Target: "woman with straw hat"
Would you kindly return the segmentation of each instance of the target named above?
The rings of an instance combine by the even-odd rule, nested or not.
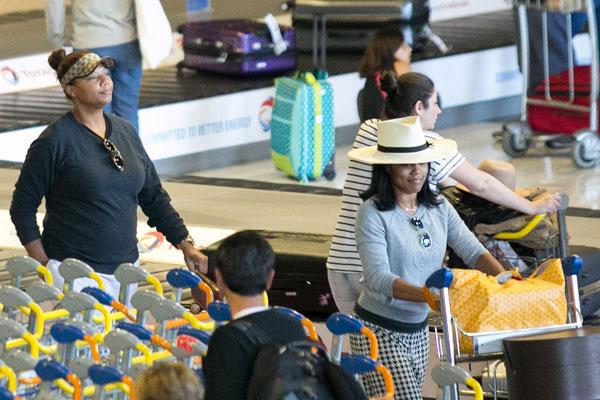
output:
[[[381,362],[393,373],[397,399],[422,399],[421,390],[428,361],[428,336],[427,319],[430,308],[427,303],[435,305],[433,298],[423,287],[428,276],[442,265],[448,245],[470,265],[488,274],[496,275],[504,271],[501,265],[483,246],[464,224],[452,206],[444,199],[434,194],[427,183],[430,164],[456,151],[456,142],[447,139],[427,140],[417,116],[379,122],[377,145],[351,150],[349,158],[374,166],[370,188],[363,194],[364,203],[359,209],[356,228],[356,241],[364,272],[365,283],[354,310],[356,315],[377,335]],[[382,396],[384,386],[376,379],[367,376],[363,381],[369,396]],[[369,355],[369,346],[365,339],[357,336],[350,338],[353,352]]]
[[[357,211],[361,203],[360,194],[367,189],[371,179],[371,166],[351,159],[342,194],[342,205],[339,213],[331,243],[327,264],[329,282],[335,302],[340,311],[348,313],[352,311],[361,289],[362,266],[357,251],[355,239],[355,227]],[[547,196],[530,201],[518,195],[489,173],[469,163],[459,151],[455,151],[431,164],[428,182],[432,191],[437,192],[439,187],[449,178],[461,183],[472,193],[494,203],[528,214],[535,214],[556,211],[559,203],[559,196]],[[438,102],[438,94],[433,82],[425,75],[413,72],[397,76],[392,72],[387,72],[382,76],[381,87],[387,93],[383,119],[391,119],[418,115],[427,138],[440,140],[441,136],[432,131],[441,112]],[[362,123],[353,144],[354,149],[376,144],[379,119],[371,119]],[[509,167],[514,180],[514,167],[507,163],[501,163],[505,167]],[[492,162],[497,173],[500,165],[497,161]]]

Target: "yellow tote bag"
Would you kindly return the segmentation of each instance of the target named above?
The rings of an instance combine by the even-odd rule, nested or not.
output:
[[[463,332],[470,333],[488,332],[540,327],[567,323],[567,307],[565,293],[565,281],[561,263],[559,259],[553,259],[545,262],[533,273],[531,277],[520,280],[511,279],[503,284],[498,283],[495,277],[489,276],[477,270],[453,269],[454,278],[450,290],[450,302],[452,314],[458,321]],[[461,335],[460,339],[461,351],[468,353],[473,352],[473,346],[468,337]]]

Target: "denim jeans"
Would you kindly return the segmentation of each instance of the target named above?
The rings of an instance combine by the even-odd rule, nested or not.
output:
[[[139,133],[138,109],[140,88],[142,73],[142,58],[138,41],[137,40],[124,44],[90,49],[88,49],[102,57],[109,56],[113,58],[117,61],[116,65],[110,71],[111,77],[113,81],[113,93],[112,102],[105,107],[105,112],[111,112],[127,120],[134,126],[135,130]]]

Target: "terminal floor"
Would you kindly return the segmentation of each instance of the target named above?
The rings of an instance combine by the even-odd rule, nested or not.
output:
[[[163,183],[186,222],[191,225],[235,229],[259,229],[329,234],[333,232],[340,201],[339,190],[342,186],[346,171],[348,147],[340,147],[336,154],[337,177],[334,181],[318,180],[304,186],[276,171],[265,154],[265,160],[221,169],[200,171],[184,177],[163,177]],[[570,208],[567,214],[570,242],[574,244],[600,247],[600,240],[597,233],[600,229],[600,167],[584,170],[576,168],[568,152],[548,149],[541,144],[524,157],[512,160],[518,172],[518,187],[545,187],[551,190],[563,190],[570,195]],[[501,123],[481,123],[439,131],[442,135],[456,140],[461,151],[471,163],[476,165],[485,158],[508,159],[502,150],[500,144],[493,141],[492,133],[501,128]],[[18,176],[18,168],[0,168],[0,209],[8,209],[14,184]]]

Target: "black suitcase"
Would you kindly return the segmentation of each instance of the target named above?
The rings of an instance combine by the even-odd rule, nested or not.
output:
[[[289,5],[293,10],[292,22],[297,34],[297,48],[302,51],[308,51],[313,50],[315,44],[320,45],[313,41],[316,29],[322,29],[327,51],[364,51],[372,35],[379,29],[390,26],[396,26],[402,30],[407,41],[416,51],[426,43],[428,35],[430,11],[429,0],[294,0]],[[314,25],[321,23],[324,18],[326,30],[321,26],[315,29]],[[324,39],[319,37],[319,42]]]
[[[314,321],[324,321],[331,313],[338,312],[328,282],[326,264],[331,239],[331,235],[325,235],[302,233],[266,231],[258,231],[268,240],[275,253],[275,277],[271,288],[268,292],[270,305],[287,307],[297,311]],[[203,250],[209,256],[209,269],[208,276],[214,279],[214,258],[210,255],[216,250],[220,241]]]

